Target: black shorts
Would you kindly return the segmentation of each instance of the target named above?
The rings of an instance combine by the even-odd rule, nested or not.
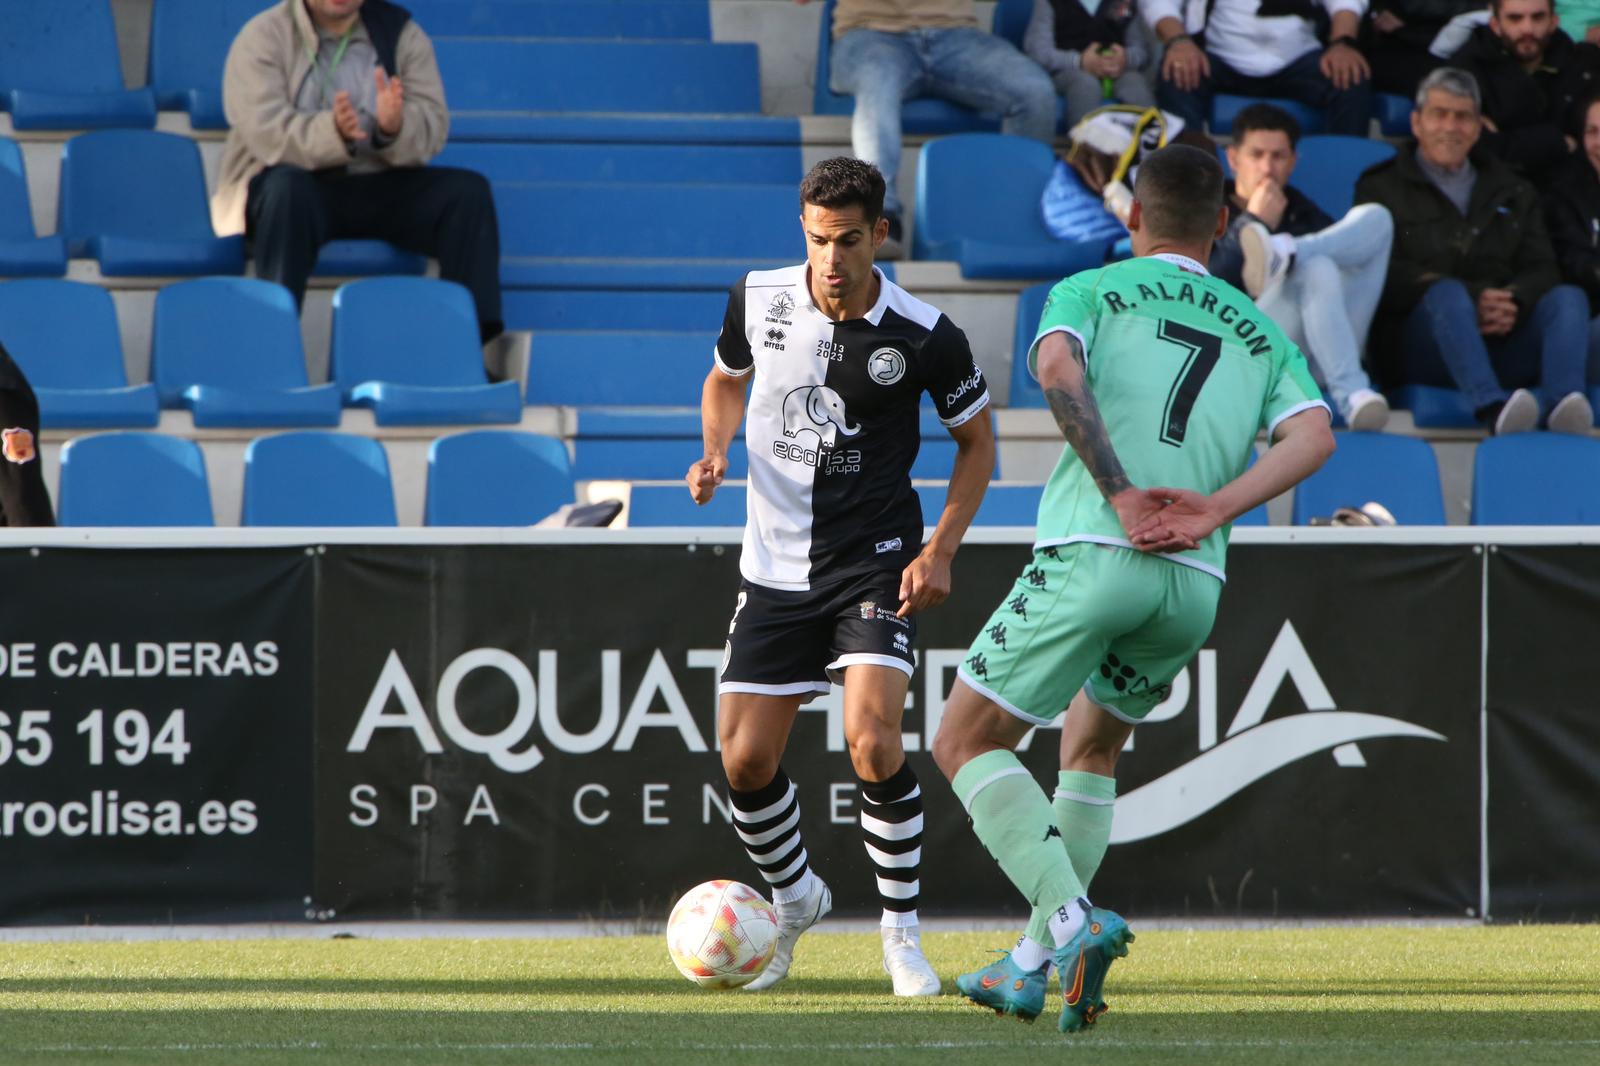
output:
[[[830,692],[830,682],[842,684],[844,668],[859,664],[890,666],[911,675],[916,667],[912,647],[917,629],[912,619],[898,617],[900,572],[877,571],[811,591],[785,591],[743,582],[730,626],[718,693],[739,692],[781,695]]]

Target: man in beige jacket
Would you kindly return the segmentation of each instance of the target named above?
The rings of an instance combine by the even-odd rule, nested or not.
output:
[[[218,235],[246,234],[252,239],[257,276],[284,284],[300,302],[322,243],[341,238],[381,239],[409,251],[438,258],[441,276],[471,290],[485,341],[502,331],[497,218],[488,181],[473,171],[425,166],[444,146],[449,124],[444,92],[431,41],[404,9],[384,0],[283,0],[247,22],[230,48],[223,76],[224,108],[230,127],[211,210]]]

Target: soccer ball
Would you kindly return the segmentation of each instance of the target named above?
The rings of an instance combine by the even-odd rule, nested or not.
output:
[[[700,884],[687,892],[673,908],[667,924],[667,944],[673,963],[686,978],[703,987],[723,989],[740,987],[759,976],[773,957],[778,933],[776,915],[771,905],[755,889],[733,880],[714,880]]]

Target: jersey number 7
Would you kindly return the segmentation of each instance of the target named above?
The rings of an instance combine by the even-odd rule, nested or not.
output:
[[[1190,414],[1201,390],[1220,358],[1222,342],[1220,337],[1181,323],[1163,319],[1158,322],[1158,338],[1185,349],[1186,358],[1170,390],[1163,416],[1160,441],[1180,448],[1184,443]]]

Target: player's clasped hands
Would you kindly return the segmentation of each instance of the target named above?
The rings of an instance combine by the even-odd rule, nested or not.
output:
[[[1144,490],[1127,490],[1142,494],[1147,505],[1139,521],[1130,523],[1121,506],[1117,508],[1131,543],[1141,551],[1168,553],[1197,549],[1200,542],[1223,524],[1226,517],[1209,495],[1182,488],[1156,487]]]
[[[694,502],[698,505],[703,505],[711,499],[717,487],[721,485],[724,479],[727,467],[727,457],[704,457],[690,466],[685,479]]]

